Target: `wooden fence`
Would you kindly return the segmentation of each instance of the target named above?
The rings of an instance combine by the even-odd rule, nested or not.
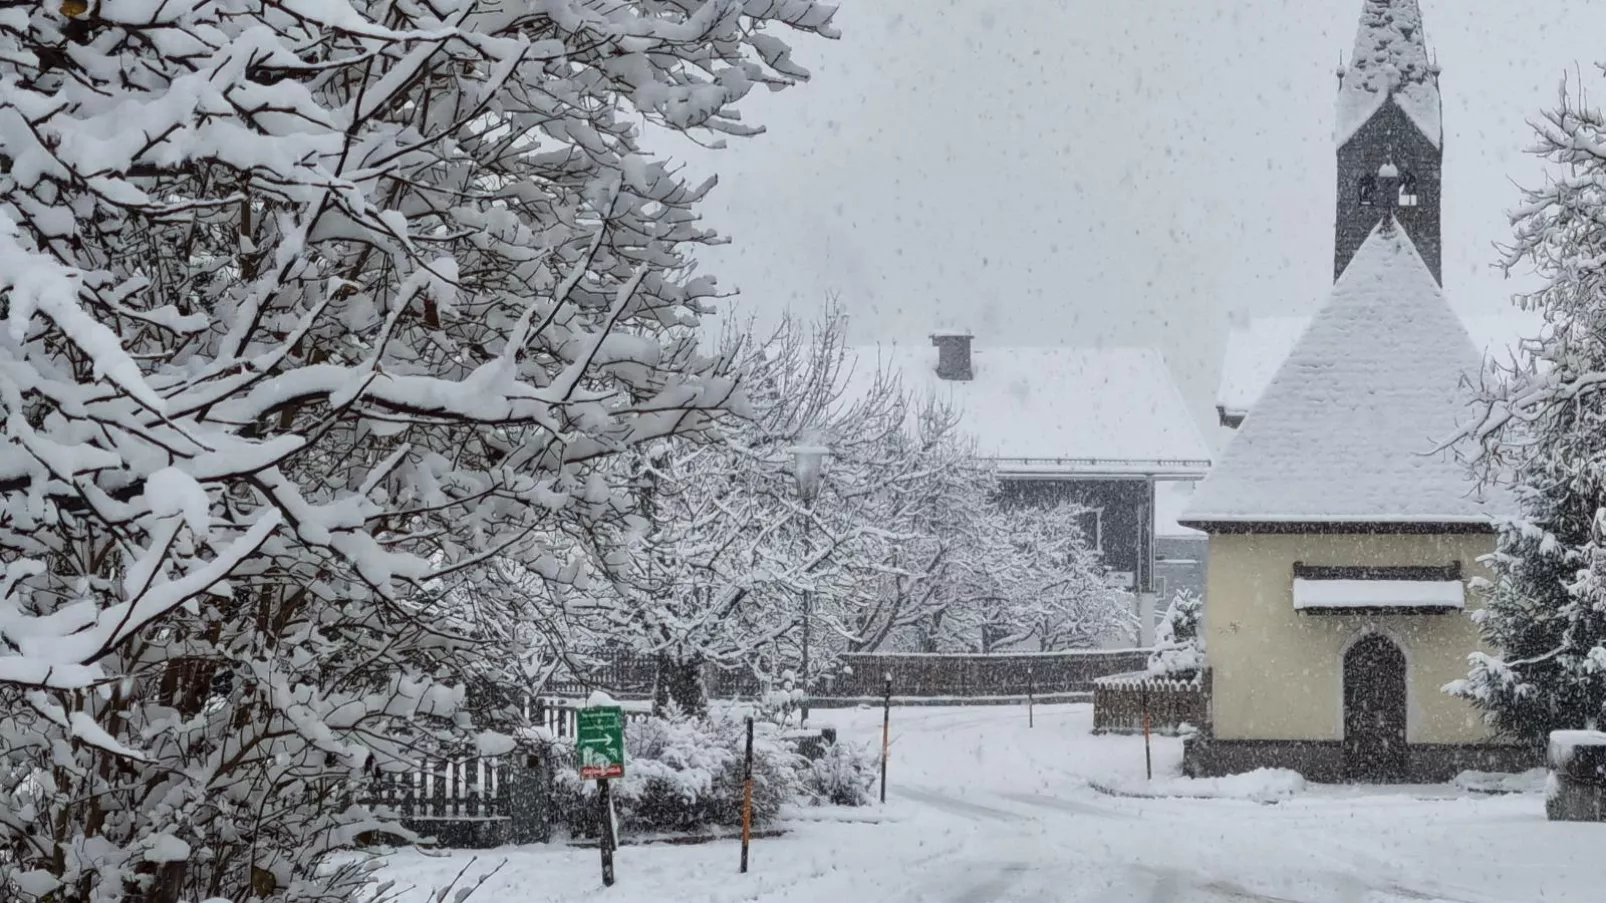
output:
[[[528,713],[533,727],[543,728],[560,740],[571,740],[577,735],[578,710],[584,706],[581,700],[557,697],[540,697]],[[619,702],[626,723],[643,720],[651,716],[651,704],[638,700],[624,700]]]
[[[554,741],[544,747],[544,754],[522,753],[501,757],[426,758],[409,772],[375,774],[369,779],[365,803],[394,811],[403,827],[448,847],[481,848],[510,843],[544,842],[550,839],[554,771],[568,760],[561,753],[573,745],[581,700],[545,697],[534,701],[529,713],[533,725],[549,732]],[[651,716],[646,705],[623,703],[626,724]]]
[[[474,757],[459,759],[425,759],[411,772],[378,774],[369,780],[367,805],[393,810],[405,828],[425,836],[432,836],[445,846],[462,847],[496,846],[511,839],[513,762],[505,758]]]
[[[1143,667],[1147,660],[1148,649],[1110,651],[1098,650],[1045,653],[1023,653],[963,655],[937,654],[848,654],[841,656],[842,670],[821,681],[817,694],[835,697],[881,696],[887,676],[891,677],[894,695],[905,697],[970,697],[1042,695],[1092,692],[1097,678]]]
[[[1106,677],[1096,682],[1094,692],[1094,733],[1142,733],[1147,713],[1149,730],[1158,733],[1176,733],[1184,724],[1203,729],[1208,717],[1208,696],[1202,679],[1175,680],[1137,672]]]

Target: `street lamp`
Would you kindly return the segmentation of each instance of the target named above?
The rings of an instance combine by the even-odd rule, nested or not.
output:
[[[793,474],[796,480],[800,497],[806,509],[812,514],[813,505],[824,477],[825,459],[830,453],[829,448],[821,445],[797,445],[789,449],[793,456]],[[803,594],[801,666],[800,681],[803,692],[800,725],[806,726],[809,715],[811,623],[812,617],[811,593],[805,588]]]

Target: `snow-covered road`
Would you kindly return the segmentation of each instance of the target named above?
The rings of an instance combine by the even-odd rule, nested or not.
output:
[[[1597,903],[1601,900],[1600,853],[1606,826],[1546,823],[1538,794],[1476,798],[1441,787],[1310,788],[1273,806],[1234,799],[1152,799],[1107,795],[1091,786],[1132,788],[1143,783],[1144,761],[1141,738],[1091,737],[1088,706],[1040,707],[1035,728],[1028,729],[1023,709],[894,709],[891,792],[885,809],[821,813],[792,825],[788,836],[754,843],[752,873],[738,876],[736,843],[689,847],[627,847],[618,854],[619,885],[601,889],[594,851],[531,847],[481,853],[469,875],[506,863],[475,899],[483,903],[596,900],[636,903],[764,901],[806,903],[874,901],[1099,903]],[[406,903],[424,900],[423,891],[462,869],[470,853],[438,858],[405,852],[388,868],[389,875],[420,888]],[[855,742],[879,742],[879,711],[817,712]],[[1175,775],[1181,751],[1178,741],[1156,738],[1155,775]]]

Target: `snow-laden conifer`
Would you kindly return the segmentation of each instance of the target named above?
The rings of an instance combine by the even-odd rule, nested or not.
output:
[[[1543,187],[1524,192],[1523,204],[1513,213],[1517,239],[1505,250],[1508,269],[1528,262],[1546,282],[1540,290],[1518,300],[1544,315],[1544,328],[1484,391],[1484,413],[1472,433],[1480,444],[1478,462],[1486,479],[1513,481],[1521,499],[1523,516],[1502,526],[1497,552],[1488,560],[1495,573],[1484,610],[1477,614],[1483,635],[1494,654],[1474,653],[1468,678],[1450,687],[1479,705],[1495,728],[1539,747],[1552,729],[1596,728],[1606,722],[1606,393],[1606,275],[1600,267],[1606,247],[1606,116],[1563,91],[1558,105],[1535,122],[1538,139],[1532,151],[1557,166]]]

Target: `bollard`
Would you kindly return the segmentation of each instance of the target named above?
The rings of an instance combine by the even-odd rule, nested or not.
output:
[[[740,872],[744,874],[748,872],[751,829],[751,813],[753,782],[752,766],[753,762],[754,720],[750,715],[746,720],[746,738],[744,764],[743,797],[741,824],[741,839]]]
[[[1027,685],[1029,728],[1034,728],[1034,684],[1032,667],[1028,666],[1026,671],[1027,679]]]
[[[892,679],[889,672],[885,675],[884,696],[884,707],[880,786],[880,802],[884,804],[886,800],[887,770],[887,764],[890,741],[890,703],[892,692]]]
[[[1152,781],[1152,757],[1150,735],[1150,727],[1149,692],[1146,685],[1141,691],[1141,696],[1143,727],[1143,733],[1145,748],[1146,771],[1147,779]]]

